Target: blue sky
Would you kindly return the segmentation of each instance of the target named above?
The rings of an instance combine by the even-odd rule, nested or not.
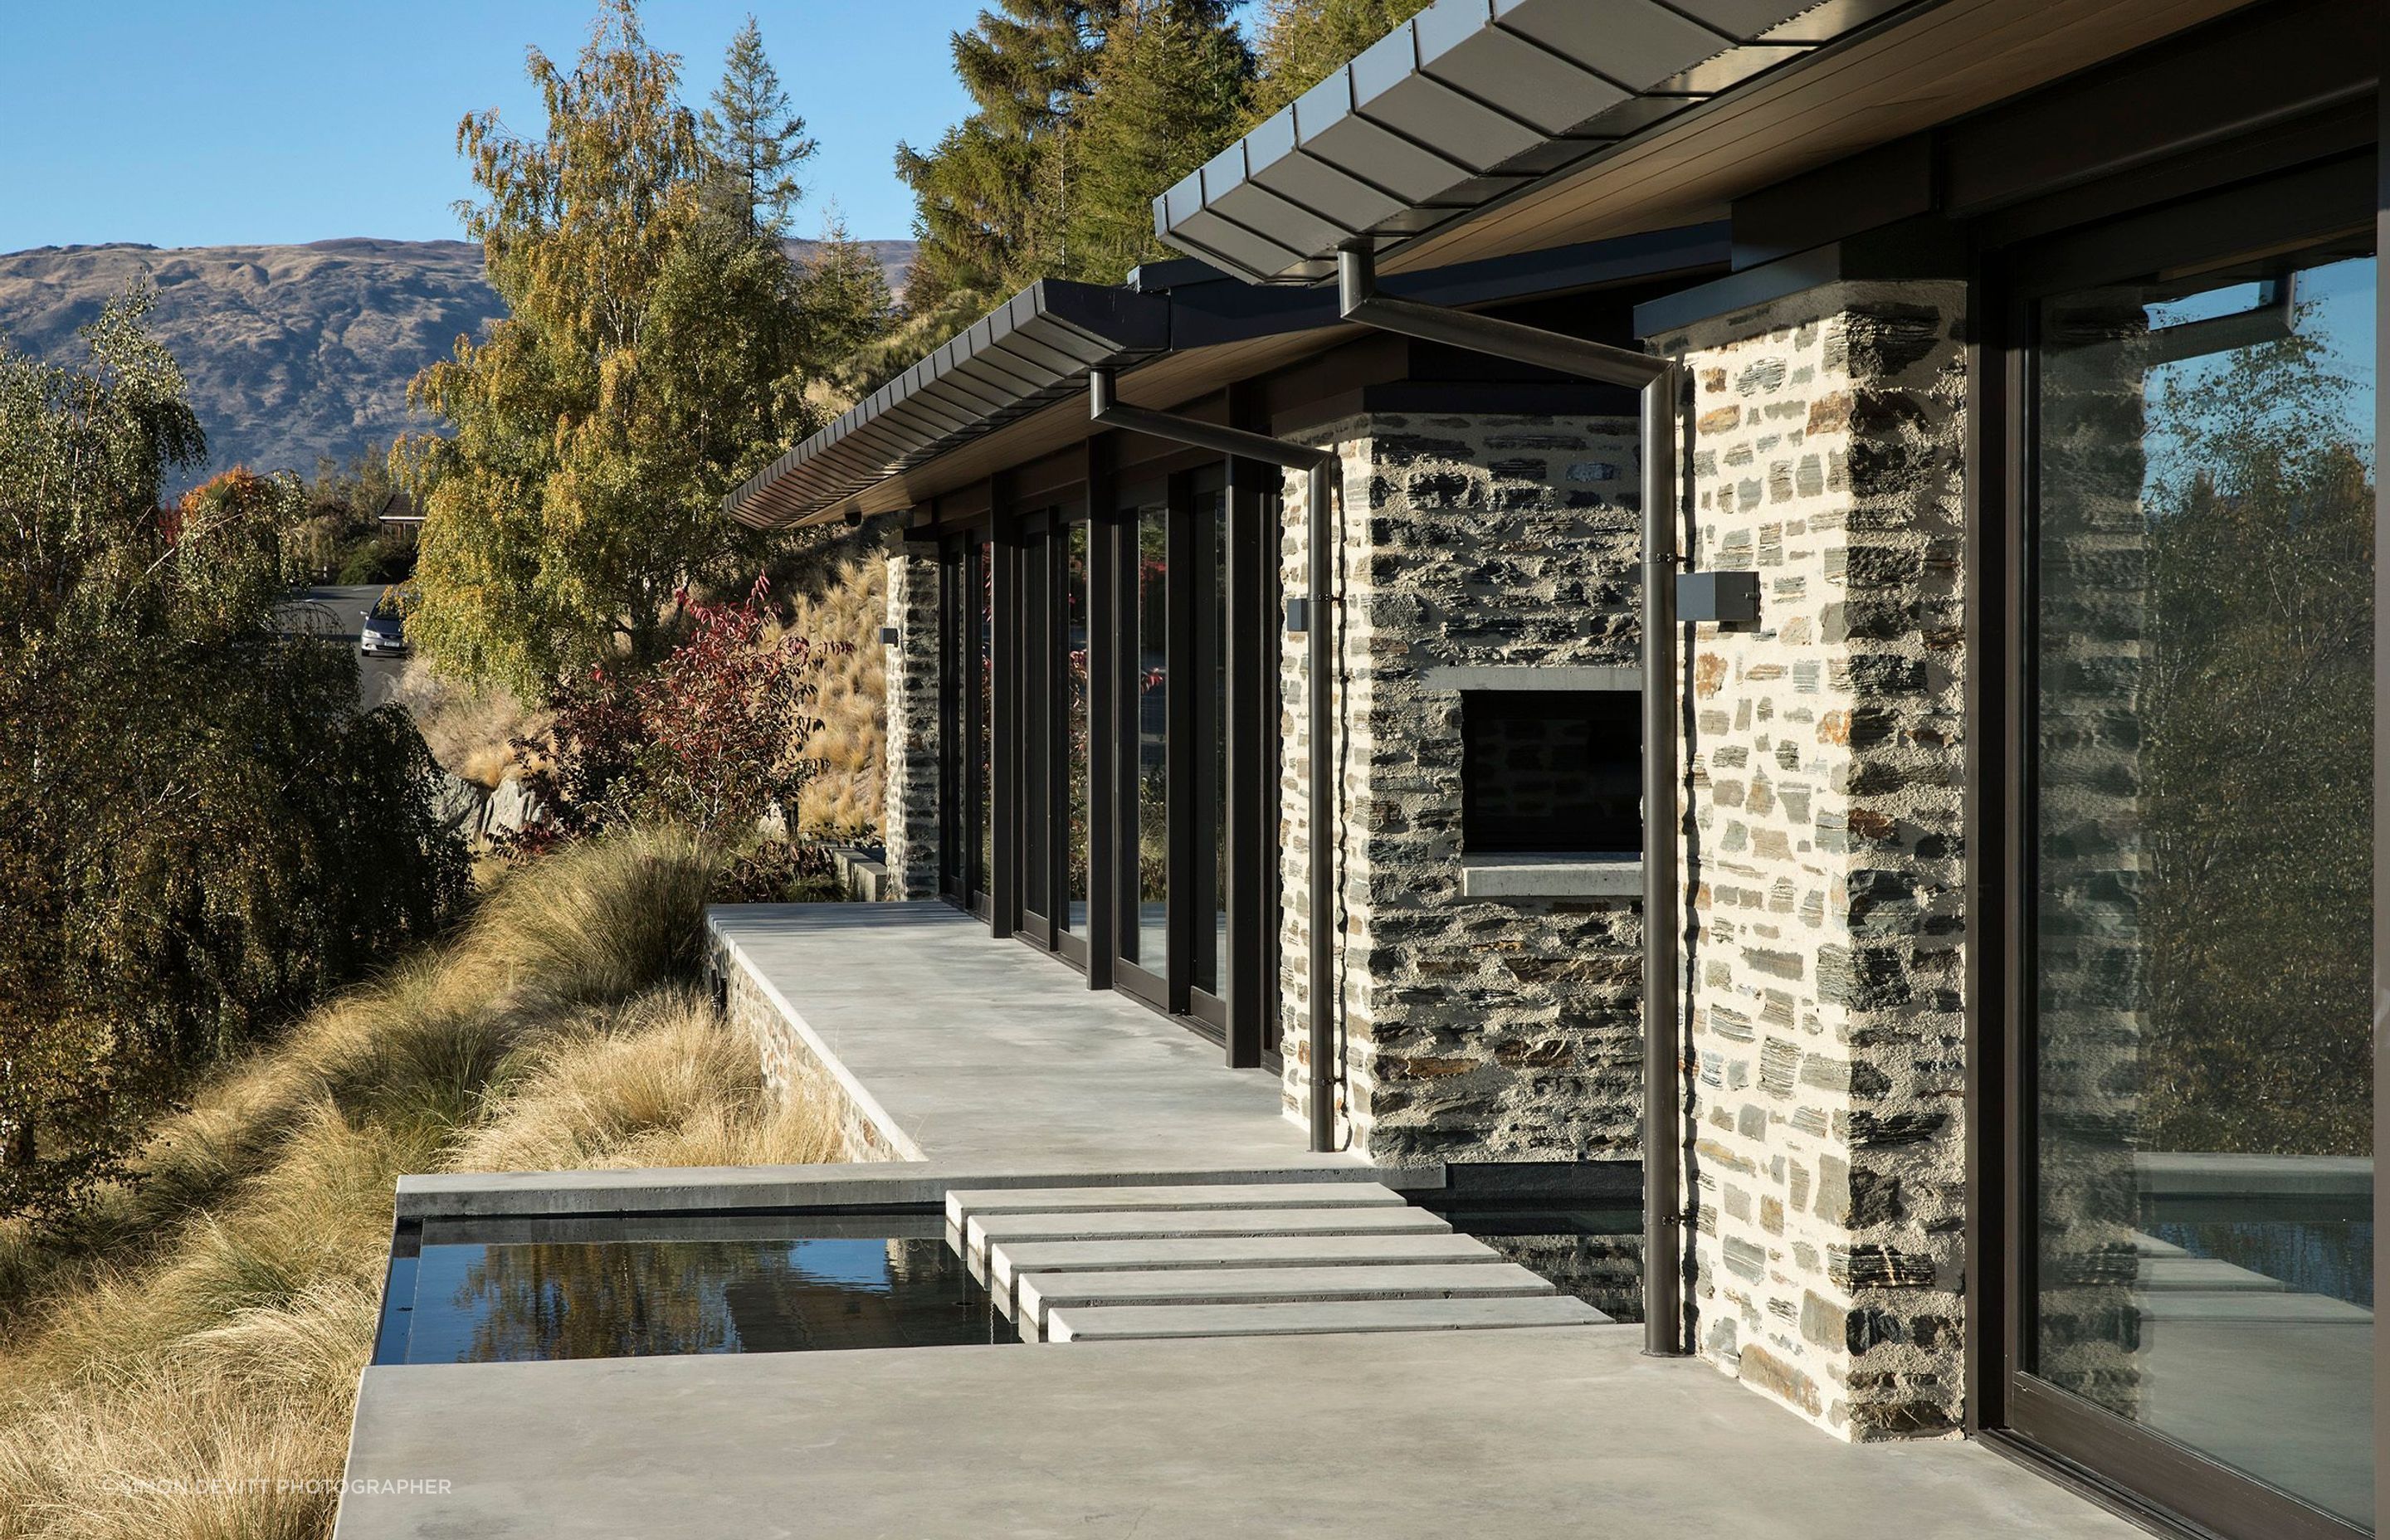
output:
[[[524,129],[537,125],[537,101],[521,71],[527,43],[568,58],[584,39],[595,0],[0,0],[0,252],[46,245],[132,240],[162,246],[296,242],[352,236],[428,239],[461,236],[450,205],[472,191],[452,143],[461,115],[491,105]],[[719,78],[722,49],[751,8],[793,103],[820,144],[794,233],[816,234],[825,202],[835,200],[858,238],[909,236],[910,201],[891,166],[899,138],[925,146],[968,109],[949,66],[948,35],[976,16],[976,0],[651,0],[643,8],[651,40],[683,57],[685,98],[700,104]]]

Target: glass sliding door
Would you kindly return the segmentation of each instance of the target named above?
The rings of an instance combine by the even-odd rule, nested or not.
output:
[[[1169,974],[1168,914],[1172,878],[1168,857],[1171,789],[1169,742],[1171,665],[1169,636],[1171,571],[1168,552],[1170,511],[1166,497],[1157,494],[1124,510],[1122,520],[1128,570],[1123,618],[1127,632],[1124,760],[1127,791],[1119,861],[1123,891],[1120,957],[1150,979],[1147,993],[1166,995]]]
[[[968,854],[970,845],[970,725],[967,699],[971,591],[967,546],[962,540],[948,539],[941,547],[939,603],[939,828],[938,856],[940,894],[951,901],[967,906],[971,885]]]
[[[1225,1028],[1229,969],[1228,863],[1228,727],[1230,705],[1227,648],[1230,596],[1227,569],[1229,502],[1224,486],[1200,483],[1191,502],[1194,568],[1189,600],[1194,610],[1195,664],[1189,687],[1199,692],[1193,713],[1198,738],[1189,758],[1199,776],[1193,800],[1201,833],[1194,846],[1195,921],[1192,927],[1191,984],[1196,994],[1189,1009]]]
[[[2373,1152],[2375,630],[2375,260],[2370,233],[2236,259],[2153,246],[2126,265],[2112,237],[2022,296],[2022,705],[2017,1051],[2010,1155],[2019,1178],[2009,1281],[2008,1422],[2029,1437],[2228,1535],[2316,1536],[2371,1534],[2374,1501]]]
[[[1057,661],[1058,621],[1052,607],[1057,586],[1056,535],[1059,520],[1047,511],[1022,518],[1020,533],[1019,612],[1008,633],[1016,650],[1019,686],[1016,777],[1019,800],[1021,930],[1031,940],[1048,948],[1054,944],[1053,909],[1058,861],[1055,765],[1056,699],[1060,675]]]
[[[970,746],[971,813],[970,905],[984,918],[992,914],[995,831],[993,775],[996,708],[995,688],[995,547],[991,537],[983,533],[970,541],[971,612],[969,623],[971,651],[969,680],[970,701]]]
[[[995,513],[999,537],[977,530],[947,535],[942,553],[942,891],[1010,934],[1085,968],[1092,987],[1117,987],[1230,1046],[1235,1062],[1257,1065],[1271,1050],[1267,973],[1277,922],[1276,507],[1246,487],[1238,505],[1223,468],[1196,465],[1111,490],[1105,477],[1090,477],[1093,502]]]
[[[1083,519],[1072,519],[1064,525],[1061,538],[1060,695],[1063,753],[1065,843],[1062,879],[1064,901],[1059,915],[1065,931],[1066,950],[1085,951],[1091,893],[1091,811],[1093,806],[1092,699],[1090,686],[1090,580],[1092,562],[1089,524]]]

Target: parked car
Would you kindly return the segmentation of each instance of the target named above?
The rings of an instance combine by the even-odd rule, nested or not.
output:
[[[405,633],[403,598],[396,588],[386,588],[373,608],[364,612],[359,640],[360,654],[366,656],[404,656],[410,650]]]

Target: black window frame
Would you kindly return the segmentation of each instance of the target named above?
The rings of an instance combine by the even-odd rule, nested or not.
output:
[[[1230,1066],[1276,1068],[1279,743],[1279,471],[1180,455],[1116,478],[1117,436],[1099,433],[1086,442],[1084,480],[1070,489],[1014,497],[1002,475],[990,481],[988,513],[940,539],[940,895],[1007,934],[1085,971],[1089,987],[1118,990],[1222,1046]],[[1122,643],[1137,618],[1138,507],[1164,506],[1169,656],[1189,662],[1167,699],[1167,959],[1157,969],[1121,955],[1137,920],[1138,648]],[[1066,589],[1071,529],[1086,530],[1089,703],[1088,911],[1083,927],[1068,924],[1071,757]],[[1194,941],[1223,909],[1228,916],[1227,977],[1198,985]],[[983,764],[975,635],[990,636],[992,751]],[[982,792],[990,809],[987,871],[980,870]],[[1196,519],[1217,494],[1225,520]],[[1226,635],[1210,618],[1225,608]]]
[[[1971,275],[1970,617],[1970,847],[1978,853],[1969,942],[1974,1041],[1969,1065],[1968,1426],[1977,1436],[2110,1508],[2162,1532],[2284,1540],[2362,1540],[2363,1531],[2152,1430],[2130,1423],[2027,1372],[2035,1266],[2034,892],[2035,508],[2036,314],[2042,298],[2091,285],[2321,240],[2370,225],[2376,230],[2377,284],[2390,193],[2371,155],[2338,155],[2153,206],[2130,178],[2100,189],[2107,208],[2078,188],[2066,195],[2069,221],[2056,230],[2037,229],[2030,210],[2008,212],[1999,224],[2024,236],[2004,246],[1982,230]],[[2376,699],[2390,699],[2390,524],[2376,504]],[[2390,863],[2376,861],[2374,910],[2376,1002],[2390,989]],[[2390,833],[2390,737],[2376,727],[2376,849]],[[2375,1151],[2382,1149],[2384,1034],[2377,1033]],[[2376,364],[2390,360],[2390,304],[2377,304]],[[2376,1186],[2376,1275],[2384,1246],[2384,1193]],[[2378,1514],[2385,1427],[2375,1426]],[[2376,1340],[2376,1387],[2389,1361]]]

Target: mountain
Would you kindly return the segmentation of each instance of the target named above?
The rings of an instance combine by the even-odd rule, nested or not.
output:
[[[477,336],[504,308],[483,277],[481,247],[470,242],[346,238],[306,244],[166,249],[129,244],[44,248],[0,256],[0,336],[18,350],[64,364],[82,358],[77,328],[96,317],[103,304],[144,278],[158,290],[152,327],[179,360],[210,448],[208,474],[237,464],[312,473],[319,457],[345,460],[367,446],[429,425],[406,408],[405,383],[423,366],[449,353],[458,335]],[[910,241],[862,242],[899,289],[915,249]],[[789,240],[791,260],[802,260],[816,243]]]

